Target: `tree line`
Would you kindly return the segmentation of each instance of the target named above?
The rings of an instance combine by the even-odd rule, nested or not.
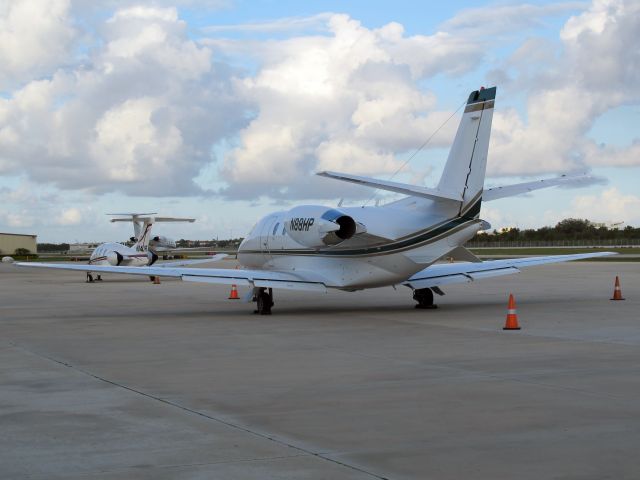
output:
[[[568,218],[561,221],[552,227],[547,226],[536,229],[524,229],[514,228],[490,232],[479,232],[472,238],[470,242],[488,242],[521,241],[550,241],[583,240],[593,241],[602,240],[617,240],[640,239],[640,228],[628,226],[622,229],[609,229],[603,226],[597,226],[585,219]]]

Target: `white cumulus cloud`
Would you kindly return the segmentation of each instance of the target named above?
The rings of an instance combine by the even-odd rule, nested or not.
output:
[[[68,61],[76,31],[73,26],[70,11],[70,0],[30,0],[8,1],[0,1],[0,74],[0,90],[18,85],[24,81],[49,73],[50,69]]]
[[[556,61],[548,55],[549,44],[545,42],[526,43],[526,55],[520,50],[513,55],[511,67],[520,74],[513,87],[527,91],[526,120],[513,109],[496,109],[490,154],[489,173],[495,175],[515,175],[580,170],[586,167],[619,166],[640,166],[637,142],[625,148],[597,147],[586,136],[597,118],[608,111],[620,106],[640,103],[640,49],[635,47],[640,26],[640,3],[633,1],[611,0],[595,0],[591,6],[580,14],[570,17],[559,34],[562,44]]]
[[[96,192],[120,191],[133,195],[189,195],[200,192],[193,181],[202,167],[212,161],[211,147],[219,140],[233,133],[246,122],[242,105],[231,91],[231,70],[225,65],[216,62],[209,48],[188,39],[185,25],[174,8],[143,7],[135,6],[118,10],[102,25],[100,41],[91,55],[71,67],[54,69],[48,77],[28,82],[5,98],[0,98],[0,174],[27,174],[33,181],[53,184],[62,189],[86,189]]]
[[[393,173],[401,164],[395,155],[414,149],[452,113],[437,110],[435,96],[421,88],[417,83],[438,73],[455,73],[472,69],[481,59],[481,49],[476,43],[444,34],[406,36],[400,24],[391,23],[378,29],[369,29],[347,15],[335,14],[328,18],[326,35],[300,36],[272,42],[253,52],[261,63],[257,74],[237,82],[238,94],[255,106],[256,116],[240,133],[238,146],[227,154],[221,173],[230,186],[223,193],[235,198],[251,198],[262,194],[274,197],[315,198],[335,196],[337,189],[309,175],[316,170],[333,169],[373,175]],[[433,142],[434,147],[451,141],[455,127],[454,122]]]

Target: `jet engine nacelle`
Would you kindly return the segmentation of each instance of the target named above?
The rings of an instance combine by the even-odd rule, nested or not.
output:
[[[172,248],[176,248],[176,242],[172,239],[165,236],[156,236],[151,239],[150,244],[157,248],[165,248],[167,249]]]
[[[308,205],[295,207],[287,212],[284,223],[288,234],[293,240],[305,246],[315,248],[336,245],[352,237],[358,233],[363,233],[366,229],[352,218],[339,210],[323,206]]]
[[[150,250],[147,252],[147,256],[148,260],[147,266],[150,266],[154,264],[158,259],[159,258],[157,254],[154,252]]]
[[[111,251],[106,255],[108,263],[113,266],[118,266],[122,263],[123,259],[123,255],[116,251]]]

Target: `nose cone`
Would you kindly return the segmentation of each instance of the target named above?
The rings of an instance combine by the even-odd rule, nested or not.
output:
[[[323,219],[316,219],[317,228],[320,233],[328,233],[336,231],[340,229],[340,225],[332,221],[328,221]]]

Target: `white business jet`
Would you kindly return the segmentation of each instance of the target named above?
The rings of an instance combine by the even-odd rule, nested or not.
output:
[[[155,223],[162,222],[188,222],[192,223],[196,220],[192,218],[162,217],[155,217],[153,213],[119,213],[110,215],[116,215],[123,218],[113,218],[110,222],[133,222],[135,236],[131,239],[136,242],[131,246],[113,242],[104,243],[95,248],[91,254],[88,265],[92,267],[85,267],[88,282],[94,282],[92,273],[97,273],[97,280],[101,280],[101,274],[104,270],[98,268],[105,266],[112,266],[141,267],[153,265],[158,259],[158,255],[153,249],[149,248],[152,228]],[[227,255],[217,255],[203,259],[159,263],[158,268],[176,267],[217,261]]]
[[[107,213],[107,215],[116,215],[123,218],[112,218],[111,222],[131,222],[133,225],[133,236],[130,240],[133,242],[137,242],[143,232],[144,226],[144,219],[140,217],[152,215],[157,215],[157,213]],[[175,240],[171,238],[160,235],[155,235],[149,237],[149,244],[148,248],[159,254],[165,254],[171,252],[178,251]],[[155,217],[156,222],[188,222],[193,223],[197,219],[193,218]]]
[[[523,267],[609,255],[610,252],[552,256],[482,262],[462,246],[478,232],[491,226],[480,218],[481,203],[538,189],[582,180],[586,177],[563,177],[484,190],[484,183],[489,141],[496,91],[495,87],[471,92],[441,178],[436,187],[430,188],[341,173],[321,172],[321,176],[403,194],[405,198],[382,206],[333,208],[319,205],[305,205],[270,214],[259,221],[239,247],[238,260],[244,269],[162,268],[152,265],[135,268],[123,265],[114,258],[116,265],[93,267],[59,264],[18,263],[19,266],[67,269],[140,275],[155,275],[177,277],[189,282],[242,285],[251,288],[244,299],[257,302],[257,313],[269,314],[273,305],[273,288],[325,292],[329,289],[351,291],[386,286],[404,285],[412,289],[418,308],[434,308],[433,293],[442,294],[440,286],[517,273]],[[465,262],[435,264],[444,257],[454,257]]]
[[[109,220],[112,222],[131,222],[134,230],[134,234],[130,239],[131,242],[137,242],[143,234],[144,228],[144,216],[158,215],[154,212],[152,213],[110,213],[106,215],[112,216],[125,217],[123,218],[116,218]],[[164,254],[178,250],[176,244],[175,240],[165,236],[159,235],[154,235],[149,237],[148,249],[158,254]],[[156,222],[187,222],[192,223],[196,221],[193,218],[154,217]]]

